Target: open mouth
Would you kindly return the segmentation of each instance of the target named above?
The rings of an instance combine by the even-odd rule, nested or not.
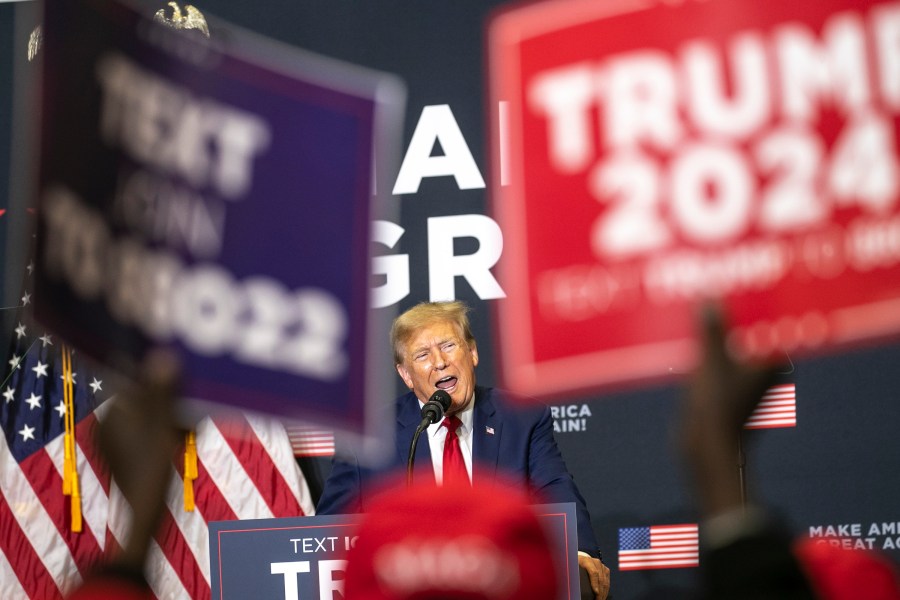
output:
[[[447,376],[437,381],[435,385],[438,389],[445,390],[453,388],[456,384],[458,378],[454,376]]]

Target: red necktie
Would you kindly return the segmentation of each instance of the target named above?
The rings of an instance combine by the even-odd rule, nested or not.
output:
[[[462,425],[461,420],[455,416],[450,416],[443,419],[442,426],[447,427],[447,433],[444,446],[443,459],[443,484],[446,485],[452,483],[470,483],[468,475],[456,431],[458,427]]]

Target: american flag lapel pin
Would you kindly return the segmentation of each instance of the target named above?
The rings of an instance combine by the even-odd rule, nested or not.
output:
[[[493,428],[489,426],[485,426],[485,430],[486,434],[490,435],[494,435],[495,432]]]

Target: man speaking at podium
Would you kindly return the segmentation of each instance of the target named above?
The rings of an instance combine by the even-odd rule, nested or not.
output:
[[[396,400],[396,454],[385,471],[399,471],[405,463],[414,433],[422,421],[422,409],[441,389],[449,395],[450,403],[443,416],[425,430],[426,443],[417,446],[415,476],[417,481],[434,481],[439,485],[452,479],[466,480],[475,485],[499,477],[519,483],[534,493],[541,502],[575,502],[578,523],[579,564],[588,574],[595,598],[605,599],[609,589],[609,569],[602,563],[584,500],[567,469],[555,441],[549,407],[520,408],[501,390],[475,386],[475,368],[478,363],[478,352],[463,302],[422,302],[402,314],[392,323],[391,338],[396,369],[410,391]],[[368,500],[381,480],[373,472],[365,473],[357,463],[336,460],[317,507],[317,514],[365,513]]]

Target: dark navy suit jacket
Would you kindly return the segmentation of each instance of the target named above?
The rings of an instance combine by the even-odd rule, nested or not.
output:
[[[472,439],[473,467],[473,485],[493,481],[496,476],[519,483],[531,490],[542,503],[574,502],[576,506],[579,550],[599,558],[599,552],[585,502],[568,471],[554,438],[549,407],[523,408],[507,401],[508,394],[496,389],[476,387]],[[317,507],[317,514],[356,513],[366,512],[367,504],[385,472],[402,472],[405,468],[411,441],[416,428],[421,421],[418,399],[411,392],[397,398],[396,452],[387,466],[377,472],[362,469],[354,457],[347,457],[348,461],[335,460]],[[421,436],[416,451],[414,477],[417,481],[435,481],[428,440]]]

